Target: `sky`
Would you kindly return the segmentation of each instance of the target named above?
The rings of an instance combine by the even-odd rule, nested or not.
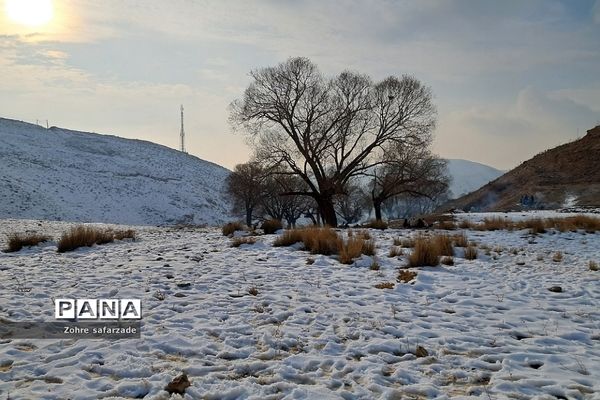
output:
[[[191,154],[230,168],[252,156],[243,133],[233,133],[228,121],[228,105],[243,94],[250,81],[248,73],[253,69],[275,65],[292,56],[309,57],[329,77],[348,69],[368,74],[377,81],[391,75],[412,74],[433,89],[438,116],[433,150],[442,157],[474,160],[506,171],[542,151],[584,135],[586,130],[600,123],[600,0],[431,1],[301,0],[289,1],[111,0],[0,0],[0,100],[0,116],[32,122],[49,120],[49,125],[147,140],[178,149],[179,143],[179,106],[185,105],[186,148]]]

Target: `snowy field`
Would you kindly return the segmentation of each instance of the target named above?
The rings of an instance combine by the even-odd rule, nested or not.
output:
[[[370,270],[368,259],[348,267],[327,256],[316,256],[291,248],[272,248],[275,235],[257,237],[257,243],[236,248],[215,229],[138,228],[136,242],[118,242],[59,255],[54,242],[17,253],[0,253],[0,318],[15,321],[53,319],[52,298],[142,298],[144,312],[142,340],[50,340],[0,339],[0,399],[68,399],[125,398],[166,399],[170,396],[163,388],[172,378],[185,371],[193,385],[186,390],[185,399],[423,399],[427,398],[536,399],[600,399],[600,272],[588,269],[589,260],[600,262],[600,233],[549,233],[532,237],[525,231],[467,232],[469,239],[478,243],[479,259],[470,261],[461,258],[461,249],[456,249],[455,265],[421,268],[413,284],[396,282],[397,269],[405,264],[405,257],[388,258],[393,238],[415,236],[417,232],[409,230],[370,231],[377,243],[379,271]],[[58,236],[69,224],[28,221],[0,220],[0,242],[8,232],[34,230]],[[376,283],[395,282],[394,289],[377,289]],[[429,355],[416,358],[417,346],[423,347]],[[551,259],[558,250],[564,257],[559,263]],[[559,284],[562,293],[547,290]],[[20,287],[32,288],[30,292],[18,291]]]

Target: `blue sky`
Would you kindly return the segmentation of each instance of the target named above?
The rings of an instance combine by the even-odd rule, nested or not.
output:
[[[227,121],[227,105],[242,94],[249,82],[248,73],[251,69],[275,64],[292,56],[308,56],[327,74],[336,74],[347,68],[367,73],[377,80],[393,74],[411,73],[433,88],[439,113],[434,150],[443,157],[470,159],[507,170],[543,150],[576,138],[600,121],[600,1],[571,0],[483,1],[323,1],[53,0],[54,18],[47,24],[30,28],[8,18],[5,12],[0,15],[0,116],[31,121],[48,119],[52,125],[154,141],[174,148],[178,147],[179,103],[186,106],[186,128],[190,153],[229,167],[248,159],[250,152],[241,134],[232,134]]]

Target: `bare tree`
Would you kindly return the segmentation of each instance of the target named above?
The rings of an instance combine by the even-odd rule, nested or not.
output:
[[[306,190],[304,181],[296,176],[290,175],[273,170],[269,172],[264,184],[265,190],[265,195],[262,200],[261,205],[264,214],[272,218],[280,220],[285,219],[289,226],[295,226],[296,222],[309,208],[308,199],[306,196],[292,195],[287,194]]]
[[[226,178],[226,187],[227,191],[233,198],[234,211],[242,209],[245,215],[246,223],[248,226],[252,226],[253,214],[257,206],[259,205],[265,194],[265,189],[264,185],[265,177],[265,171],[259,163],[255,162],[247,162],[249,163],[239,164],[234,167],[234,171]]]
[[[368,206],[369,196],[357,183],[349,183],[344,195],[338,195],[335,199],[335,208],[338,215],[340,217],[344,220],[346,224],[351,224],[359,221],[364,214]]]
[[[447,162],[431,153],[424,143],[417,145],[408,145],[392,143],[386,151],[384,157],[388,160],[382,167],[372,169],[372,183],[371,198],[377,221],[382,219],[382,206],[386,200],[402,195],[414,197],[426,197],[430,199],[447,191],[450,182],[447,172]]]
[[[368,76],[352,72],[344,72],[333,78],[325,78],[311,61],[305,58],[293,58],[276,66],[255,70],[250,73],[252,80],[241,99],[231,103],[231,120],[235,127],[243,127],[253,140],[257,158],[269,166],[281,166],[287,173],[299,176],[305,183],[308,189],[290,194],[310,196],[314,199],[325,222],[332,226],[338,226],[333,197],[343,193],[349,180],[387,162],[383,155],[383,148],[390,143],[417,143],[422,141],[422,135],[428,136],[435,124],[435,108],[432,103],[431,90],[416,79],[405,75],[400,78],[392,76],[376,84]]]

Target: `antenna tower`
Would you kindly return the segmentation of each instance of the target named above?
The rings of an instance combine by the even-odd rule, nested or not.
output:
[[[182,104],[181,106],[181,122],[180,141],[181,141],[180,146],[180,151],[186,153],[185,146],[185,140],[184,121],[184,108]]]

